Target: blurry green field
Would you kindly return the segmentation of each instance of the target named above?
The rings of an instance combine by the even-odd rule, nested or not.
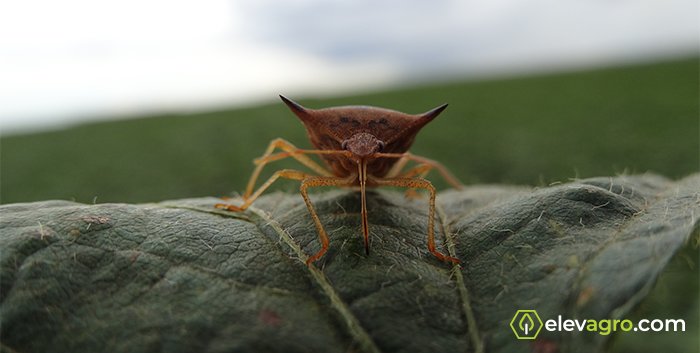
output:
[[[540,185],[574,178],[652,171],[675,179],[698,170],[698,73],[698,58],[668,62],[571,73],[485,81],[444,83],[341,98],[314,100],[290,96],[310,108],[355,104],[380,106],[413,113],[423,112],[446,101],[450,107],[418,136],[413,152],[441,161],[466,183],[511,183]],[[66,199],[87,202],[141,202],[207,195],[223,195],[242,190],[252,169],[251,160],[262,153],[268,142],[275,137],[283,137],[302,147],[309,147],[302,125],[281,102],[259,107],[204,113],[153,117],[84,125],[58,131],[1,137],[1,202],[8,203],[48,199]],[[294,183],[284,186],[290,189],[296,188]],[[433,177],[439,187],[445,184]]]

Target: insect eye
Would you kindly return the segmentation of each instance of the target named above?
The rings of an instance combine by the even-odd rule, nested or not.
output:
[[[383,151],[385,147],[385,143],[382,141],[378,141],[378,150],[379,152]]]
[[[341,149],[346,150],[347,150],[348,141],[346,140],[344,141],[343,141],[341,145]]]

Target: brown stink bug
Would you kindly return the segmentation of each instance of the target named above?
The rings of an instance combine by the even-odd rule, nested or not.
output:
[[[263,156],[255,160],[256,167],[247,186],[241,205],[217,204],[215,207],[237,212],[245,210],[273,183],[279,178],[293,179],[301,181],[300,191],[316,227],[322,249],[307,259],[307,265],[321,258],[329,248],[329,238],[308,196],[307,188],[320,186],[359,187],[361,195],[361,218],[366,253],[369,254],[369,234],[366,203],[366,187],[389,186],[428,190],[429,195],[428,230],[428,250],[440,260],[458,263],[458,259],[443,254],[436,250],[434,232],[435,202],[436,191],[432,184],[423,177],[434,168],[454,187],[460,188],[461,184],[438,162],[407,152],[421,128],[438,116],[447,107],[447,103],[420,115],[412,115],[381,108],[362,106],[350,106],[319,109],[309,109],[283,96],[279,96],[306,127],[310,141],[317,149],[307,150],[298,148],[283,139],[276,139],[271,142]],[[290,157],[312,170],[315,174],[286,169],[277,171],[255,191],[255,184],[263,167],[268,163]],[[327,166],[321,166],[307,155],[319,155]],[[418,164],[414,167],[404,170],[409,160]],[[284,152],[273,153],[278,148]]]

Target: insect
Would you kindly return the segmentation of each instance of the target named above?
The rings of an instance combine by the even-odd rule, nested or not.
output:
[[[217,203],[215,207],[236,212],[245,211],[272,183],[281,178],[301,181],[300,191],[317,230],[322,249],[307,259],[307,265],[321,258],[329,248],[329,238],[310,200],[307,190],[314,187],[329,186],[359,188],[361,196],[361,219],[365,250],[369,254],[369,228],[366,201],[366,188],[382,186],[404,187],[410,190],[423,189],[428,191],[429,199],[427,242],[428,251],[440,260],[458,263],[458,259],[442,254],[436,249],[434,231],[435,205],[436,191],[432,184],[424,178],[430,170],[436,169],[454,188],[461,188],[461,183],[440,163],[408,152],[418,132],[446,108],[447,103],[417,116],[383,108],[363,106],[349,106],[318,109],[309,109],[281,95],[281,99],[302,122],[306,128],[310,141],[317,149],[299,149],[287,141],[279,138],[272,141],[263,155],[253,162],[256,166],[248,183],[240,205]],[[288,169],[279,170],[255,190],[255,185],[264,166],[271,162],[292,157],[315,173],[310,173]],[[317,154],[325,163],[324,167],[308,156]],[[406,168],[409,161],[416,163],[414,167]]]

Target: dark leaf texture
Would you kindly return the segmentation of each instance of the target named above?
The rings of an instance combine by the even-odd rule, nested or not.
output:
[[[670,259],[697,231],[700,212],[700,174],[676,182],[652,175],[594,178],[542,188],[476,186],[440,193],[436,229],[440,251],[455,253],[462,261],[461,268],[437,261],[426,249],[426,199],[408,200],[398,191],[374,190],[368,198],[372,253],[365,256],[360,228],[359,197],[354,191],[339,190],[317,194],[312,197],[332,240],[329,252],[313,266],[307,268],[303,260],[318,249],[317,234],[300,195],[276,193],[262,198],[248,211],[238,214],[214,210],[215,198],[177,200],[154,204],[83,204],[55,201],[7,205],[0,208],[2,350],[22,352],[156,352],[459,352],[481,350],[492,352],[529,351],[538,344],[564,352],[591,352],[601,350],[609,336],[587,333],[542,333],[534,343],[516,340],[508,324],[518,309],[536,309],[542,317],[594,318],[622,318],[647,294]]]

